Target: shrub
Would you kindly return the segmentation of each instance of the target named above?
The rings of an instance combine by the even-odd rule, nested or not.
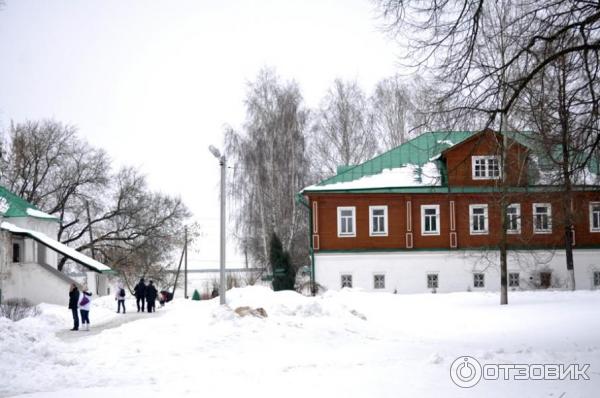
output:
[[[192,296],[192,300],[199,301],[201,300],[201,298],[199,293],[197,289],[195,289]]]
[[[39,308],[30,303],[27,299],[21,298],[14,298],[4,301],[0,306],[0,316],[5,317],[14,321],[18,321],[27,317],[38,316],[40,312]]]

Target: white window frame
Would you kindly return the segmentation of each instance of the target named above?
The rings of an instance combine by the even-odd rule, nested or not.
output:
[[[485,274],[481,272],[476,272],[478,273],[473,273],[473,287],[476,288],[485,288]],[[480,286],[476,286],[476,276],[478,275],[482,275],[481,281],[482,285]]]
[[[341,274],[340,275],[340,288],[344,288],[345,287],[349,288],[353,288],[353,275],[350,273],[343,273]],[[344,278],[349,276],[350,286],[344,286]]]
[[[507,283],[508,287],[520,287],[520,273],[518,272],[509,272],[508,275],[508,279]],[[511,284],[511,275],[516,275],[516,284]]]
[[[435,272],[429,272],[428,274],[427,272],[426,278],[427,288],[430,289],[438,289],[439,287],[439,273]],[[430,286],[430,276],[435,276],[435,286]]]
[[[533,234],[552,234],[552,207],[550,203],[533,203],[532,207],[533,221]],[[547,213],[548,217],[548,229],[538,229],[536,225],[536,216],[543,213],[536,213],[536,207],[547,207],[548,211]]]
[[[472,180],[496,180],[502,178],[502,168],[499,156],[492,155],[490,156],[471,156],[472,166]],[[495,159],[498,164],[499,176],[491,176],[490,159]],[[483,175],[477,176],[475,172],[476,166],[477,161],[482,161],[480,166],[483,166]]]
[[[338,237],[342,238],[347,237],[356,237],[356,206],[346,206],[344,207],[337,207],[337,227],[338,225],[337,233]],[[346,210],[352,211],[352,233],[347,233],[349,232],[343,233],[342,230],[342,218],[341,213]]]
[[[470,235],[485,235],[489,234],[489,226],[488,205],[486,204],[473,204],[469,206],[469,215]],[[484,211],[483,215],[484,219],[484,230],[474,230],[473,219],[474,214],[473,211],[477,208],[482,208]]]
[[[594,233],[599,232],[600,232],[600,212],[598,215],[599,220],[598,221],[598,228],[594,228],[593,223],[594,212],[593,209],[596,206],[600,206],[600,202],[590,202],[589,205],[589,220],[590,232]]]
[[[369,206],[369,236],[388,236],[388,205],[379,205],[377,206]],[[377,232],[373,230],[374,225],[373,221],[373,212],[376,210],[383,210],[383,222],[384,232]]]
[[[373,289],[378,290],[386,289],[385,288],[386,283],[385,278],[385,274],[383,273],[376,273],[378,274],[373,274]],[[378,277],[381,277],[381,281],[383,282],[383,285],[378,287],[377,282]]]
[[[516,219],[517,229],[513,229],[507,228],[507,234],[520,234],[521,232],[521,205],[518,203],[514,203],[507,206],[507,209],[516,209],[516,211],[515,215]],[[507,211],[506,215],[508,222],[510,228],[510,220],[508,219],[509,215]]]
[[[440,235],[441,224],[440,205],[421,205],[421,235],[427,236],[431,235],[432,236]],[[425,231],[425,211],[428,209],[435,209],[436,213],[435,215],[436,219],[436,231]]]

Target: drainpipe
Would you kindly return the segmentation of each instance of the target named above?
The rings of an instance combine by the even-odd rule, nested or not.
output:
[[[311,295],[315,296],[315,263],[313,243],[312,236],[313,225],[312,221],[313,221],[312,209],[310,205],[306,201],[303,197],[301,193],[297,193],[296,197],[296,201],[302,205],[308,210],[309,224],[308,234],[309,242],[309,250],[311,261],[311,272],[310,276],[311,288]]]

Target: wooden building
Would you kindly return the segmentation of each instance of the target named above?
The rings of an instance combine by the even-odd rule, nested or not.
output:
[[[536,151],[527,134],[508,133],[502,134],[488,130],[481,132],[429,132],[359,165],[339,168],[338,174],[302,191],[310,204],[313,263],[317,283],[329,289],[348,287],[397,292],[462,291],[474,289],[497,290],[500,285],[497,245],[505,238],[509,249],[509,286],[514,289],[566,286],[567,276],[564,250],[565,228],[565,193],[556,178],[555,168]],[[575,243],[574,255],[577,287],[587,289],[600,287],[600,187],[597,172],[587,168],[576,176],[572,202],[575,223],[571,233]],[[507,226],[505,234],[501,219],[503,207],[506,212]],[[502,159],[502,148],[507,155]]]

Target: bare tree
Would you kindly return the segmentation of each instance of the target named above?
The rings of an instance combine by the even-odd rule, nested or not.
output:
[[[255,81],[250,83],[246,99],[247,115],[243,130],[238,132],[230,128],[226,131],[226,151],[233,164],[233,181],[229,185],[229,194],[235,203],[234,216],[236,235],[240,248],[248,253],[254,261],[264,267],[268,267],[269,236],[274,232],[281,236],[285,250],[291,253],[294,266],[299,267],[307,261],[307,232],[306,216],[296,201],[295,193],[308,184],[307,176],[309,169],[306,155],[305,132],[308,113],[297,84],[293,82],[282,82],[273,70],[263,69]]]
[[[356,165],[374,156],[378,150],[377,140],[373,133],[374,127],[373,117],[369,109],[369,105],[365,95],[356,82],[347,82],[337,79],[323,100],[320,108],[316,113],[311,131],[312,140],[311,149],[312,156],[311,161],[316,168],[315,173],[320,177],[335,175],[337,170],[337,166],[346,165]]]
[[[381,151],[386,151],[400,145],[413,136],[416,122],[415,118],[416,108],[414,101],[416,87],[407,83],[402,81],[398,75],[384,79],[377,83],[373,94],[371,98],[371,103],[374,120],[373,129],[379,141]]]
[[[500,63],[486,64],[488,57],[489,25],[485,15],[495,12],[496,2],[480,0],[465,0],[458,2],[446,0],[374,0],[381,13],[385,27],[391,34],[400,35],[407,40],[406,58],[411,66],[426,68],[435,77],[435,83],[444,93],[442,98],[446,104],[453,104],[446,111],[462,111],[466,117],[475,112],[485,112],[489,117],[490,123],[499,116],[510,112],[523,92],[545,68],[566,54],[580,54],[584,64],[593,70],[599,61],[598,54],[600,47],[600,12],[596,3],[582,0],[576,0],[568,2],[545,0],[538,1],[518,0],[505,2],[503,7],[507,18],[503,26],[511,29],[507,40],[506,55]],[[507,74],[506,86],[500,87],[497,83],[497,79],[506,69],[516,73]],[[587,78],[588,84],[593,85],[595,77],[591,74]]]
[[[105,152],[92,147],[78,137],[74,128],[51,120],[41,121],[29,121],[11,126],[7,156],[7,168],[2,181],[11,190],[49,214],[56,216],[59,221],[58,239],[80,251],[89,251],[90,255],[99,259],[118,269],[120,260],[110,253],[127,251],[134,257],[139,255],[136,250],[147,250],[150,241],[161,254],[160,260],[165,261],[177,245],[183,230],[183,224],[191,215],[180,198],[153,192],[148,188],[145,177],[133,168],[124,168],[115,174],[111,172],[110,161]],[[66,261],[64,257],[58,266],[61,271]]]
[[[586,221],[576,209],[573,200],[573,194],[578,185],[599,184],[595,175],[589,172],[589,166],[598,159],[598,139],[600,135],[599,126],[598,103],[594,98],[598,91],[598,64],[592,70],[590,65],[585,65],[585,59],[580,54],[572,53],[559,58],[536,77],[535,84],[525,90],[523,98],[517,103],[522,119],[539,133],[538,142],[540,157],[538,161],[543,168],[540,183],[561,187],[561,207],[560,218],[555,217],[555,226],[564,228],[564,246],[566,254],[566,265],[570,278],[569,287],[574,290],[575,284],[573,250],[573,230],[576,223]]]

